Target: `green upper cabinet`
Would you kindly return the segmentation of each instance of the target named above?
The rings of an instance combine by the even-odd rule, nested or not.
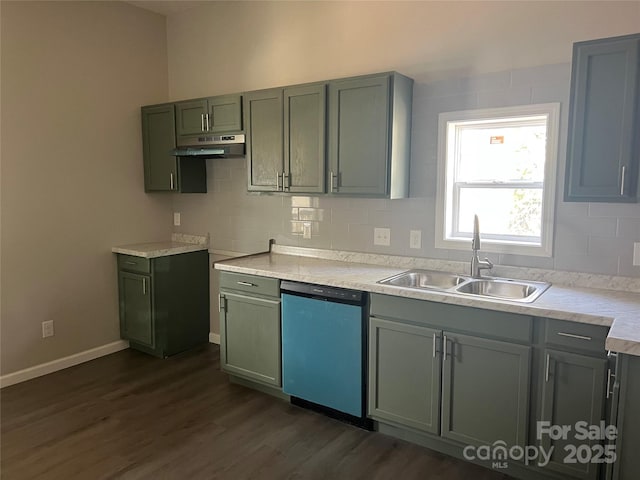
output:
[[[377,75],[336,80],[329,83],[328,126],[329,173],[326,187],[331,194],[344,195],[402,198],[408,196],[408,176],[410,156],[411,111],[413,80],[396,73]]]
[[[314,84],[273,89],[245,94],[245,116],[248,168],[248,191],[274,191],[298,193],[324,193],[326,85],[322,84]]]
[[[178,163],[176,157],[169,153],[176,147],[175,136],[175,120],[173,103],[160,105],[146,106],[141,108],[143,149],[144,179],[145,191],[149,192],[156,191],[178,191]]]
[[[640,136],[638,132],[640,125],[640,34],[576,43],[573,50],[570,109],[565,194],[565,201],[614,202],[637,202],[637,193],[640,157]]]
[[[248,186],[248,191],[280,191],[283,172],[283,90],[279,88],[270,90],[247,93],[244,97],[245,113],[246,147]]]
[[[175,103],[176,117],[176,135],[180,136],[197,135],[203,133],[223,133],[238,132],[242,130],[242,100],[240,95],[228,95],[183,101]]]
[[[141,107],[144,178],[146,192],[160,192],[207,193],[206,172],[206,164],[203,158],[185,158],[173,156],[170,152],[176,148],[175,119],[174,103]]]
[[[295,193],[323,193],[325,182],[325,123],[326,101],[326,84],[286,87],[283,94],[284,108],[284,170],[283,191]]]

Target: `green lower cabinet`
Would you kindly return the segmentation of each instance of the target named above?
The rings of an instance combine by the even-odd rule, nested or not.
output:
[[[640,475],[640,356],[618,354],[622,368],[618,370],[619,375],[616,381],[620,387],[620,391],[617,420],[618,430],[618,436],[616,448],[617,461],[613,469],[613,480],[636,480]]]
[[[232,374],[275,387],[281,387],[281,340],[280,317],[280,299],[275,297],[272,299],[256,297],[222,290],[220,297],[221,304],[220,319],[220,348],[222,369]]]
[[[441,369],[440,356],[436,350],[441,338],[440,331],[420,326],[371,318],[369,325],[369,355],[368,414],[374,419],[387,420],[419,430],[435,434],[439,434],[440,388]]]
[[[537,436],[546,452],[553,446],[552,458],[546,468],[573,478],[590,479],[600,478],[602,464],[590,461],[599,450],[593,448],[602,441],[575,438],[577,422],[584,422],[585,426],[598,425],[605,420],[605,391],[606,375],[608,363],[606,359],[545,348],[543,353],[542,396],[541,421],[550,426],[568,426],[567,435],[556,435],[562,438],[553,439],[544,432]]]
[[[131,348],[160,357],[166,357],[208,342],[209,332],[209,259],[207,250],[147,259],[126,255],[118,255],[119,308],[121,337],[129,341]]]
[[[524,446],[526,442],[527,428],[529,413],[529,386],[531,347],[482,338],[451,333],[445,331],[443,337],[442,426],[442,437],[475,446],[490,445],[498,441],[506,442],[507,448],[518,445]]]
[[[125,338],[146,346],[150,348],[154,348],[154,327],[152,319],[151,292],[151,276],[119,271],[120,299],[120,321],[121,335]]]

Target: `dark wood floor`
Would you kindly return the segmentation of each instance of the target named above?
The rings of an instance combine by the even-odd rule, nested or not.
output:
[[[214,344],[164,360],[127,350],[1,390],[1,452],[0,475],[2,480],[23,479],[246,479],[456,479],[491,480],[508,478],[503,475],[444,456],[418,446],[376,433],[370,433],[289,404],[284,401],[229,382],[226,375],[219,370],[219,349]]]

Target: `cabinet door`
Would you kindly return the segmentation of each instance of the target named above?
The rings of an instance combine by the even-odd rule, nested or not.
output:
[[[326,88],[324,84],[286,88],[284,92],[284,163],[285,175],[284,190],[291,192],[324,193],[325,177],[325,132]]]
[[[221,133],[232,132],[236,133],[242,130],[241,99],[241,95],[229,95],[214,97],[208,99],[209,117],[209,132],[214,133]]]
[[[151,291],[151,276],[143,275],[120,271],[119,274],[119,304],[120,316],[121,336],[126,339],[153,348],[155,347],[154,323],[152,314]]]
[[[175,104],[176,116],[176,135],[192,135],[202,133],[206,131],[206,125],[205,116],[208,112],[208,103],[207,99],[199,99],[189,101],[179,102]]]
[[[251,92],[244,96],[245,108],[246,150],[248,177],[248,191],[280,191],[283,172],[283,93],[281,88],[267,91]]]
[[[436,350],[436,346],[440,339],[440,331],[428,328],[370,317],[369,326],[369,361],[368,414],[373,418],[390,421],[434,434],[439,434],[440,386],[441,375],[440,356]]]
[[[281,387],[281,340],[280,317],[280,300],[271,300],[224,292],[221,298],[222,305],[220,320],[221,341],[220,346],[222,369],[230,373],[274,386]]]
[[[492,444],[497,441],[506,442],[507,448],[517,445],[524,446],[526,442],[529,403],[530,347],[498,341],[444,332],[443,341],[442,436],[462,443],[479,446]]]
[[[588,201],[629,202],[636,201],[640,139],[638,132],[640,94],[639,80],[640,58],[640,35],[629,36],[574,44],[572,74],[571,99],[565,196],[565,201]]]
[[[328,180],[328,190],[333,193],[342,194],[385,195],[387,191],[389,143],[389,75],[337,81],[329,83],[329,158],[330,174]]]
[[[598,441],[574,439],[576,422],[586,422],[587,426],[596,425],[605,418],[604,406],[605,402],[605,375],[608,360],[577,354],[548,349],[544,352],[544,372],[542,376],[542,403],[541,420],[551,425],[569,426],[571,429],[567,439],[552,440],[549,435],[541,435],[541,445],[547,451],[553,446],[553,453],[549,464],[546,468],[573,477],[588,479],[598,478],[600,464],[588,462],[565,463],[572,447],[585,449],[588,445],[590,455],[595,455],[595,451],[590,448]]]
[[[143,155],[145,191],[169,191],[178,189],[177,159],[169,153],[175,148],[175,117],[173,104],[166,104],[141,108],[142,125]]]

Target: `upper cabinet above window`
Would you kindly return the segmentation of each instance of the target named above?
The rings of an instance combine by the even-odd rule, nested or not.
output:
[[[636,202],[638,198],[638,184],[640,153],[640,34],[582,42],[574,44],[573,54],[570,109],[565,187],[565,201],[612,202]]]

